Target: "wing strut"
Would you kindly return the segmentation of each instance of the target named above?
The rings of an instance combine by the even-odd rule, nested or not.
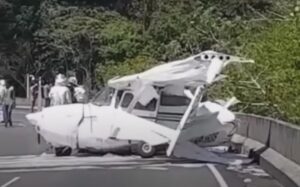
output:
[[[167,150],[167,156],[171,156],[171,155],[173,151],[180,134],[185,125],[187,120],[189,116],[196,104],[198,105],[199,100],[201,96],[201,90],[202,86],[198,86],[196,89],[194,96],[191,101],[179,124],[176,130],[174,137],[172,137],[171,141]]]

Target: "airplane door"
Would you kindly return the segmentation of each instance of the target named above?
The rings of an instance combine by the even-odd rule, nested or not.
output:
[[[140,117],[147,119],[151,121],[156,121],[158,105],[158,99],[154,98],[145,106],[144,106],[139,102],[137,102],[133,110],[132,111],[133,114]]]
[[[139,102],[137,102],[134,108],[131,113],[137,116],[147,119],[151,121],[156,121],[157,112],[158,108],[158,99],[154,98],[145,106],[143,105]],[[120,107],[124,110],[126,111],[132,101],[134,97],[134,96],[131,92],[127,91],[125,91],[121,99],[120,103]]]

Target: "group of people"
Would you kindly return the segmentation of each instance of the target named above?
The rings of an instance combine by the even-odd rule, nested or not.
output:
[[[44,100],[44,107],[46,107],[58,105],[62,105],[74,103],[82,103],[86,102],[87,96],[86,97],[86,92],[83,86],[79,85],[77,80],[76,77],[70,77],[67,79],[65,75],[59,73],[56,77],[55,82],[53,86],[51,84],[45,83],[42,87],[42,96]],[[38,97],[38,82],[37,82],[31,87],[32,99],[32,105],[31,109],[33,113],[34,107],[37,99]]]
[[[12,117],[11,119],[12,114],[12,110],[16,107],[15,96],[15,90],[11,83],[10,82],[3,79],[1,79],[0,82],[0,103],[2,111],[2,115],[0,115],[0,118],[4,118],[0,121],[3,122],[4,122],[5,126],[6,127],[10,126],[11,128],[13,126],[12,121]]]

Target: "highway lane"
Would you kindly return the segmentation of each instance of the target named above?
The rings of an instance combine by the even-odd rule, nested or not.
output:
[[[229,167],[219,165],[187,163],[175,163],[164,160],[166,158],[152,159],[143,159],[132,156],[124,157],[110,155],[102,157],[89,156],[85,157],[80,156],[62,157],[58,158],[53,155],[45,154],[47,147],[44,141],[40,146],[37,143],[35,130],[28,124],[24,116],[29,110],[15,110],[13,115],[14,123],[14,128],[6,128],[0,126],[0,187],[29,186],[100,186],[133,186],[184,186],[227,187],[282,187],[277,181],[267,174],[257,166]]]
[[[235,166],[227,167],[222,165],[187,163],[174,163],[157,158],[155,159],[132,159],[132,156],[126,158],[122,157],[113,156],[111,160],[110,156],[102,158],[105,162],[91,166],[84,164],[80,166],[44,167],[39,167],[23,169],[0,169],[0,185],[6,185],[14,187],[29,186],[42,186],[46,187],[55,186],[101,186],[105,187],[118,186],[129,186],[133,187],[148,186],[162,186],[166,187],[171,186],[197,187],[201,186],[210,187],[282,187],[279,183],[257,166],[247,166],[241,167]],[[70,157],[76,161],[81,159]],[[60,159],[67,159],[65,158],[57,158]],[[82,159],[87,160],[87,158]]]
[[[198,170],[181,169],[177,168],[170,171],[164,170],[147,170],[135,169],[137,170],[129,169],[111,169],[89,170],[58,171],[26,173],[17,173],[5,175],[2,175],[0,180],[2,185],[16,176],[21,178],[12,185],[15,187],[22,186],[37,186],[50,187],[69,186],[78,187],[87,186],[91,187],[95,186],[108,187],[126,186],[135,187],[147,186],[151,187],[156,186],[172,187],[177,186],[193,186],[218,187],[218,183],[208,169],[196,169]],[[197,175],[196,172],[202,173]]]

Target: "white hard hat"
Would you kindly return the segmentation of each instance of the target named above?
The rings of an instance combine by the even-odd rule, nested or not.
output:
[[[3,79],[1,79],[0,82],[0,86],[4,86],[5,88],[6,84],[6,81]]]
[[[65,75],[61,74],[59,74],[56,76],[55,83],[56,84],[61,85],[64,84],[62,85],[66,84],[67,79],[66,79]]]
[[[69,78],[68,81],[70,83],[77,85],[78,83],[76,77],[73,76]]]

